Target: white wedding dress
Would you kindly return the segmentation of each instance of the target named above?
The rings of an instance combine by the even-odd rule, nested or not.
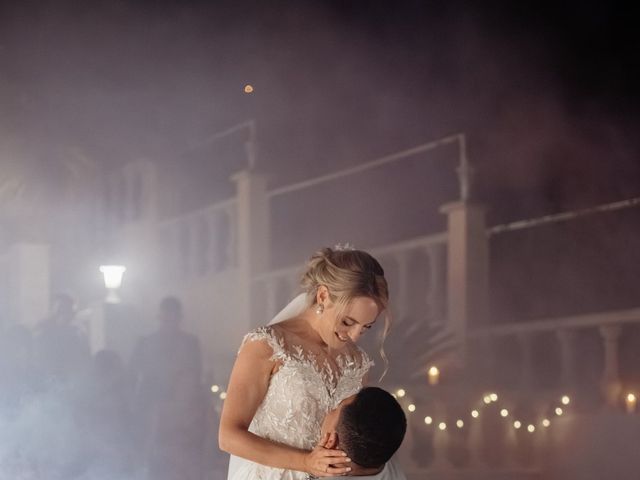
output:
[[[335,408],[343,399],[356,393],[361,389],[363,378],[373,363],[364,351],[354,345],[347,345],[347,351],[336,355],[334,364],[303,347],[299,337],[276,324],[254,330],[245,336],[242,345],[251,341],[265,341],[273,351],[272,359],[280,362],[281,366],[277,372],[272,375],[267,392],[250,425],[249,431],[264,438],[310,451],[318,443],[322,422],[326,413]],[[227,480],[302,480],[308,478],[307,473],[268,467],[231,455]]]

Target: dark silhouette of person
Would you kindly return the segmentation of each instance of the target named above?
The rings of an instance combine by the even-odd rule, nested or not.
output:
[[[176,298],[168,295],[160,303],[158,317],[160,326],[154,333],[139,340],[133,352],[131,366],[135,383],[134,392],[134,412],[138,422],[140,439],[145,448],[148,477],[157,480],[201,480],[205,418],[205,406],[203,397],[201,353],[198,338],[181,330],[180,325],[183,314],[182,303]]]
[[[5,329],[0,336],[0,405],[5,409],[5,413],[16,410],[25,399],[38,391],[40,382],[33,361],[33,340],[31,332],[24,325],[12,325]]]
[[[111,350],[100,350],[94,356],[91,366],[83,382],[80,382],[80,392],[75,402],[75,417],[78,430],[84,444],[84,449],[81,461],[81,470],[97,476],[123,476],[132,466],[133,439],[131,433],[131,413],[129,407],[128,385],[123,361],[117,353]]]
[[[90,365],[90,351],[87,336],[74,324],[75,316],[75,302],[68,294],[58,294],[54,298],[50,315],[37,326],[35,338],[35,354],[37,367],[47,382],[55,382],[66,381],[76,376]]]

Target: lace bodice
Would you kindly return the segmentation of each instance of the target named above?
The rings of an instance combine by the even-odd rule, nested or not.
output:
[[[362,386],[362,379],[373,363],[364,351],[351,345],[349,351],[336,355],[334,364],[303,348],[295,335],[290,334],[277,325],[257,328],[246,335],[242,344],[253,341],[264,341],[274,350],[271,358],[279,363],[280,367],[272,376],[264,399],[255,414],[249,430],[259,436],[310,451],[318,441],[322,422],[327,412],[335,408],[343,399],[356,393]],[[254,479],[267,480],[295,480],[308,478],[304,473],[266,467],[232,456],[228,480]]]

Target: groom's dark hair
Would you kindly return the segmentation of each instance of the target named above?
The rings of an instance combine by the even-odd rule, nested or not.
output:
[[[358,465],[369,468],[380,468],[388,461],[401,445],[406,431],[407,424],[405,415],[401,407],[392,395],[382,389],[375,387],[365,387],[357,394],[354,401],[342,408],[337,428],[339,447]]]

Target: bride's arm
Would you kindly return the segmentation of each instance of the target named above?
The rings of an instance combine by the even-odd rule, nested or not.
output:
[[[318,447],[310,452],[274,442],[260,437],[248,431],[249,426],[267,391],[270,377],[277,367],[276,362],[270,359],[274,351],[265,341],[250,341],[241,348],[232,371],[222,412],[219,433],[219,445],[222,450],[234,455],[268,466],[306,472],[318,476],[333,476],[343,474],[349,471],[348,467],[336,468],[329,465],[343,462],[345,454],[340,450],[335,450]]]

